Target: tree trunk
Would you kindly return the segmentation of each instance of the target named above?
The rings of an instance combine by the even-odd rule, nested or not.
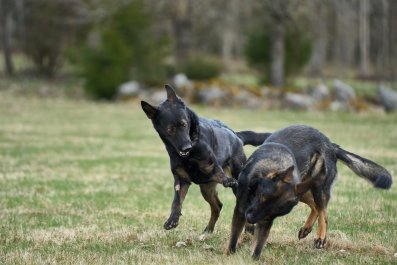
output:
[[[282,19],[281,17],[276,17],[273,21],[272,27],[271,40],[271,49],[270,76],[270,80],[272,85],[276,87],[282,87],[284,83],[284,63],[285,59],[284,40],[284,35],[285,31]]]
[[[12,56],[10,44],[10,30],[9,26],[10,26],[9,20],[11,19],[10,14],[10,9],[5,0],[0,0],[0,23],[1,39],[3,51],[4,61],[5,71],[7,75],[13,75],[14,73],[14,68],[12,60]]]
[[[239,0],[228,0],[224,2],[224,8],[222,13],[221,11],[222,19],[221,27],[222,55],[223,67],[226,72],[232,71],[232,61],[235,49],[237,42],[237,38],[239,27],[239,18],[240,14],[239,5]]]
[[[390,68],[389,70],[390,63],[389,65],[390,59],[389,61],[390,56],[389,45],[389,29],[388,25],[389,9],[389,4],[388,0],[382,0],[381,3],[382,12],[381,21],[381,34],[380,38],[381,42],[381,46],[379,60],[379,67],[380,78],[387,78],[389,74]]]
[[[223,67],[227,73],[228,72],[231,71],[231,67],[233,54],[233,48],[235,36],[233,31],[228,29],[225,29],[222,33],[222,55]]]
[[[188,0],[177,0],[175,6],[175,14],[173,17],[172,22],[175,41],[175,56],[176,64],[179,65],[185,61],[189,54],[190,42],[190,38],[189,34],[191,26],[190,20],[188,12],[189,6]]]
[[[309,67],[308,71],[309,75],[314,76],[321,76],[325,62],[327,53],[328,35],[328,19],[327,8],[330,8],[323,2],[313,2],[313,12],[317,12],[318,15],[312,17],[312,22],[314,30],[314,41],[313,50],[309,62]]]
[[[391,47],[389,50],[390,53],[389,58],[391,77],[393,81],[397,81],[397,47],[395,47],[395,43],[397,43],[397,20],[396,16],[390,16],[389,14],[389,28],[390,32],[389,47]],[[395,1],[390,1],[389,4],[389,13],[392,14],[397,14],[397,2]]]
[[[367,0],[361,0],[359,3],[359,36],[360,58],[360,76],[363,77],[367,77],[369,74],[369,54],[370,44],[370,40],[369,13],[369,1]]]
[[[19,34],[19,42],[21,47],[25,47],[26,32],[25,29],[25,5],[24,0],[17,0],[15,1],[16,13],[16,18],[17,26]]]
[[[347,68],[358,66],[355,60],[355,54],[357,46],[358,40],[358,34],[354,34],[359,31],[358,15],[357,8],[358,10],[358,5],[357,1],[336,0],[332,2],[334,6],[335,18],[335,32],[333,38],[333,60],[337,67],[336,74],[345,74]]]

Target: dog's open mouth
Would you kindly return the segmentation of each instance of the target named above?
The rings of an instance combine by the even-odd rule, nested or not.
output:
[[[185,157],[189,155],[190,151],[185,152],[181,151],[179,151],[179,155],[182,157]]]

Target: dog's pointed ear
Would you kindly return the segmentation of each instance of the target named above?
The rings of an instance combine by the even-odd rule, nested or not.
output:
[[[141,101],[141,106],[143,110],[149,119],[153,119],[157,115],[158,111],[157,107],[153,106],[148,103],[144,101]]]
[[[194,143],[197,142],[200,134],[200,130],[199,119],[197,115],[191,110],[188,108],[186,108],[189,115],[190,124],[190,128],[189,133],[191,139]]]
[[[279,176],[282,181],[286,183],[291,183],[293,179],[293,177],[294,165],[291,166],[284,171],[279,173]]]
[[[174,102],[178,100],[178,96],[176,94],[174,90],[170,85],[166,84],[165,87],[167,94],[167,100],[171,102]]]

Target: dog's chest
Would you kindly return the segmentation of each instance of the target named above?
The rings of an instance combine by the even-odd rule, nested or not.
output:
[[[179,168],[179,172],[184,173],[182,174],[179,173],[180,177],[184,179],[185,181],[192,182],[196,184],[202,184],[209,183],[210,181],[215,164],[213,163],[207,163],[203,161],[192,160],[188,160]]]

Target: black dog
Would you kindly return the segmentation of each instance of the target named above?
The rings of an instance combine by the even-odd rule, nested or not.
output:
[[[317,236],[314,243],[316,248],[324,248],[326,241],[327,215],[327,206],[331,193],[331,188],[337,173],[336,163],[339,159],[358,175],[370,181],[376,188],[389,189],[392,183],[392,177],[386,169],[369,160],[344,150],[337,145],[330,142],[328,138],[320,132],[308,126],[297,125],[285,128],[274,133],[256,150],[248,160],[239,177],[239,182],[237,190],[237,200],[232,222],[231,236],[226,250],[226,254],[236,251],[237,241],[245,223],[257,224],[255,231],[255,241],[253,253],[253,258],[258,259],[268,236],[273,222],[276,217],[288,214],[299,201],[306,203],[311,209],[311,213],[298,235],[299,240],[305,237],[311,232],[314,222],[318,219],[318,224]]]
[[[227,187],[233,187],[235,192],[238,176],[246,160],[243,150],[243,144],[260,145],[270,134],[262,134],[249,131],[235,132],[218,120],[211,120],[200,118],[178,97],[170,86],[166,85],[167,99],[157,107],[153,106],[142,100],[141,105],[148,118],[152,120],[153,126],[164,143],[170,158],[171,170],[174,176],[174,197],[169,218],[164,225],[165,230],[175,228],[178,224],[181,213],[182,204],[191,183],[199,184],[202,195],[211,206],[211,216],[208,224],[204,231],[206,233],[211,233],[219,216],[222,206],[216,191],[216,184],[220,183]],[[231,178],[226,175],[225,171],[231,172]]]

